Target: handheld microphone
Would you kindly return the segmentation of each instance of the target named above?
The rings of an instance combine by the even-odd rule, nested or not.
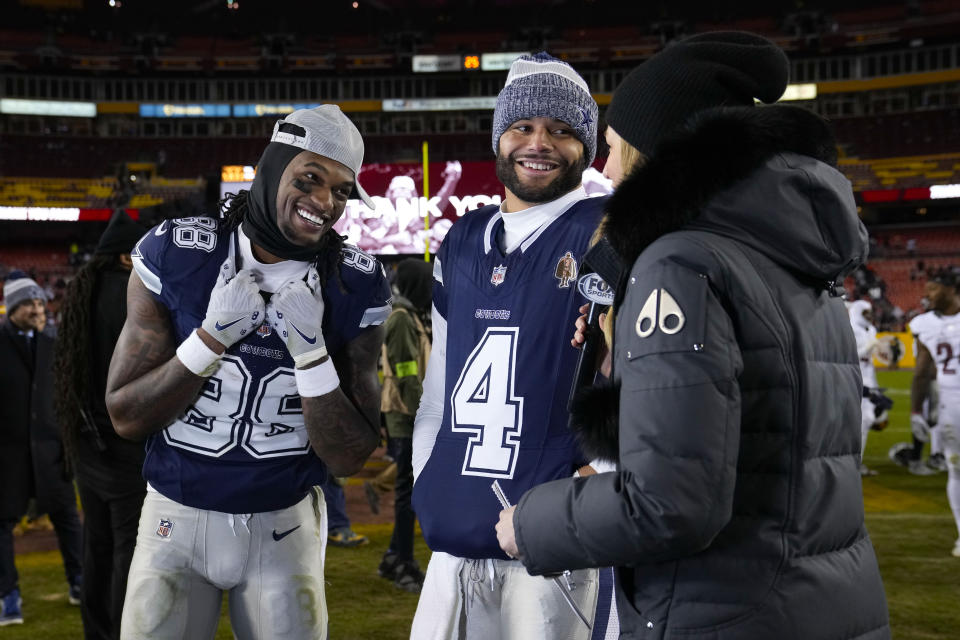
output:
[[[623,263],[604,235],[586,253],[582,262],[582,274],[578,280],[578,289],[591,303],[586,317],[587,325],[584,335],[585,339],[577,361],[567,403],[567,410],[571,410],[574,398],[580,389],[592,385],[597,373],[597,356],[601,343],[604,339],[599,323],[599,315],[608,309],[614,299],[614,288],[619,282],[623,269]]]
[[[571,411],[574,398],[579,389],[592,385],[595,379],[597,371],[596,359],[601,343],[604,339],[599,323],[599,315],[606,310],[607,306],[591,300],[586,319],[587,324],[584,334],[584,339],[576,365],[567,403],[567,410]]]

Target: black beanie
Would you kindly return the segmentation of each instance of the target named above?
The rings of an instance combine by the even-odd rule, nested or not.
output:
[[[780,99],[787,85],[789,66],[785,53],[770,40],[752,33],[730,31],[698,34],[669,46],[630,72],[616,89],[606,113],[606,121],[624,140],[649,157],[659,141],[699,111],[720,106],[753,106],[755,97],[768,104]]]
[[[122,209],[118,209],[113,215],[106,229],[100,238],[94,255],[107,254],[121,254],[130,253],[136,244],[147,230],[135,221]]]
[[[418,311],[425,312],[429,310],[432,298],[433,268],[432,264],[421,259],[415,258],[407,258],[399,263],[397,270],[396,286],[400,295],[408,299]]]

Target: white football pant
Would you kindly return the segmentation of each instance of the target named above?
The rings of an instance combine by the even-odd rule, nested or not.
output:
[[[228,591],[231,624],[236,640],[326,640],[328,620],[324,589],[324,557],[327,538],[326,510],[322,493],[316,488],[298,504],[279,511],[238,515],[198,509],[179,504],[155,491],[148,491],[142,510],[136,547],[130,570],[121,627],[122,640],[212,640],[218,624],[223,591]]]

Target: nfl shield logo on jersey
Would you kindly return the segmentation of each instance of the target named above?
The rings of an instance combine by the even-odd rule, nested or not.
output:
[[[490,281],[494,286],[498,286],[504,282],[507,267],[503,265],[499,265],[493,269]]]
[[[171,534],[173,526],[173,522],[169,520],[164,519],[160,519],[156,533],[159,537],[164,538],[169,538]]]
[[[257,328],[257,333],[260,338],[265,338],[269,337],[272,333],[272,329],[269,322],[264,322]]]

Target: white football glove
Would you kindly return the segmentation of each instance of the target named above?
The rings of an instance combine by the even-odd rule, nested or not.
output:
[[[267,308],[269,322],[285,342],[297,368],[301,368],[318,360],[327,354],[325,343],[322,333],[322,324],[324,309],[320,279],[315,267],[311,265],[307,272],[306,283],[302,280],[291,280],[286,283],[272,296]]]
[[[917,413],[913,413],[910,420],[912,433],[915,438],[921,442],[925,442],[929,441],[931,427],[921,414]]]
[[[265,315],[265,305],[253,275],[249,270],[242,270],[236,274],[233,259],[227,258],[221,266],[217,282],[211,292],[206,315],[200,326],[216,340],[228,348],[252,332],[263,322]]]

